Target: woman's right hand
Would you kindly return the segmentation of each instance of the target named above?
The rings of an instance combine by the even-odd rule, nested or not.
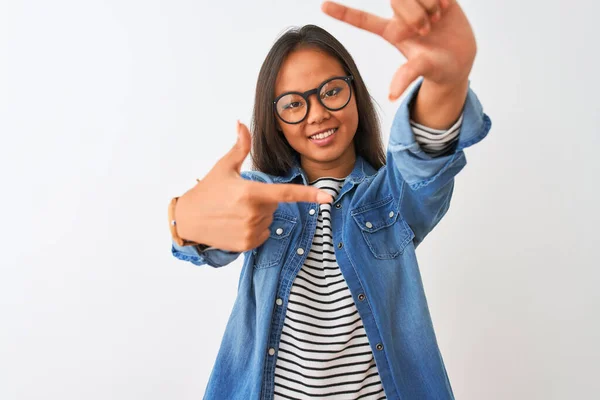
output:
[[[177,233],[181,238],[229,251],[242,252],[258,247],[267,240],[270,234],[269,229],[279,202],[306,202],[329,203],[333,201],[331,195],[314,187],[292,184],[271,184],[249,181],[240,176],[241,166],[251,149],[251,136],[247,126],[238,122],[238,140],[232,149],[214,165],[210,172],[191,189],[179,198],[175,210],[175,219],[177,223]]]

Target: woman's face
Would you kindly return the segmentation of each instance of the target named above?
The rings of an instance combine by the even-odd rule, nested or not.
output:
[[[358,114],[354,91],[349,103],[339,111],[331,111],[324,107],[317,99],[317,94],[309,96],[308,100],[310,105],[308,114],[304,120],[297,124],[289,124],[276,117],[277,123],[291,147],[301,155],[302,163],[335,164],[346,161],[353,164],[355,159],[355,152],[353,140],[358,124]],[[275,97],[286,92],[294,91],[302,93],[318,87],[329,78],[348,75],[336,59],[324,52],[313,48],[303,48],[290,53],[284,62],[278,74],[275,84]],[[325,138],[321,134],[319,139],[313,135],[319,132],[332,129],[336,129],[332,136]]]

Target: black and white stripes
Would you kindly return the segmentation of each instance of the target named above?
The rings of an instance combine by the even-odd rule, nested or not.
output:
[[[304,399],[308,398],[331,399],[384,399],[385,395],[363,325],[349,290],[336,261],[332,239],[331,204],[320,205],[320,211],[316,231],[310,251],[292,286],[281,336],[275,373],[275,399]],[[310,183],[336,197],[345,179],[323,178]]]
[[[433,129],[417,123],[412,120],[409,121],[416,139],[423,151],[427,153],[433,157],[440,156],[452,151],[459,137],[460,128],[462,124],[463,116],[462,113],[460,117],[457,121],[449,130],[441,130]]]

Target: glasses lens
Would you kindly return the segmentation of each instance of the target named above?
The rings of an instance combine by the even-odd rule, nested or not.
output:
[[[276,109],[278,114],[283,121],[290,123],[295,123],[301,121],[305,116],[307,111],[307,107],[306,102],[303,97],[297,94],[289,94],[282,97],[277,101],[276,105]]]
[[[324,105],[328,108],[332,110],[337,110],[343,108],[348,102],[350,98],[351,93],[349,84],[345,80],[341,79],[334,79],[323,86],[321,90],[319,95]]]

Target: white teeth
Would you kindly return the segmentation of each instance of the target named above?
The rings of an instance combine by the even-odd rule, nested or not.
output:
[[[323,139],[332,135],[337,129],[338,128],[334,128],[322,133],[317,134],[310,137],[312,139]]]

